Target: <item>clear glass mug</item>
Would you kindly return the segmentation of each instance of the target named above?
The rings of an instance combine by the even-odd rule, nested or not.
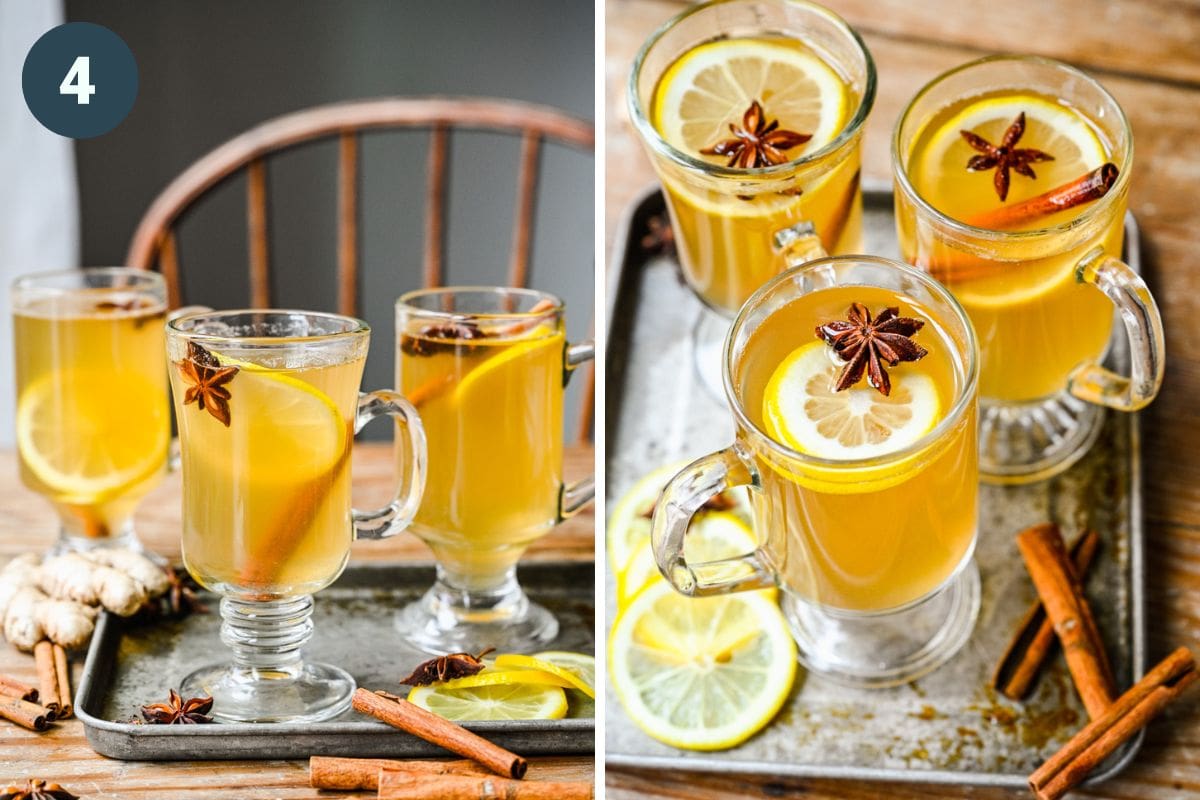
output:
[[[165,347],[166,287],[160,274],[127,268],[96,268],[39,273],[20,277],[11,285],[17,393],[16,430],[22,482],[51,501],[60,517],[60,536],[52,552],[114,546],[142,549],[133,529],[133,513],[141,498],[159,483],[166,471],[171,438],[167,375],[163,368]]]
[[[1105,407],[1132,412],[1150,403],[1160,389],[1164,370],[1164,336],[1159,311],[1144,281],[1120,259],[1133,151],[1132,133],[1126,116],[1114,98],[1095,80],[1068,65],[1035,56],[995,56],[969,63],[935,78],[916,95],[899,119],[894,133],[892,158],[896,189],[896,222],[904,260],[930,271],[956,295],[971,317],[981,343],[981,470],[986,481],[1020,483],[1047,478],[1068,468],[1086,453],[1099,434]],[[1055,98],[1086,116],[1108,146],[1120,174],[1108,192],[1067,223],[1036,230],[998,231],[971,226],[945,215],[920,196],[908,168],[913,145],[924,123],[948,104],[1001,89],[1032,91]],[[1123,377],[1101,366],[1110,341],[1114,305],[1129,342],[1132,373]]]
[[[410,530],[430,546],[437,562],[437,582],[423,597],[400,611],[396,624],[412,644],[433,653],[476,652],[487,647],[524,651],[539,649],[556,636],[559,624],[549,611],[529,601],[516,579],[516,563],[529,544],[584,507],[594,496],[593,477],[568,485],[563,483],[563,403],[566,384],[576,368],[593,357],[593,343],[568,344],[565,339],[563,302],[551,295],[531,290],[487,287],[454,287],[414,291],[396,301],[397,359],[396,386],[420,411],[428,440],[429,467],[424,500]]]
[[[652,546],[660,572],[683,594],[700,597],[777,586],[783,589],[782,606],[797,644],[800,661],[810,670],[844,684],[866,687],[894,686],[916,679],[948,660],[969,638],[980,605],[980,580],[972,558],[977,531],[977,417],[978,345],[966,313],[941,285],[913,267],[869,255],[822,258],[781,274],[754,293],[738,314],[726,339],[723,378],[736,429],[733,445],[689,464],[669,482],[657,502],[652,525]],[[760,405],[765,377],[797,343],[775,330],[795,306],[819,291],[841,287],[879,287],[929,314],[924,341],[936,329],[954,364],[949,410],[931,431],[903,449],[868,459],[829,459],[797,451],[770,437],[753,406]],[[736,486],[748,486],[758,542],[755,552],[713,562],[688,563],[684,550],[685,535],[693,514],[717,493]]]
[[[301,649],[312,636],[313,593],[332,583],[345,567],[354,538],[378,539],[399,533],[409,524],[422,498],[426,455],[424,433],[415,408],[393,391],[358,392],[371,331],[361,320],[330,314],[300,311],[248,310],[191,314],[167,323],[167,356],[180,440],[183,477],[182,558],[191,576],[221,597],[221,640],[233,650],[233,662],[204,666],[183,679],[184,696],[212,695],[217,719],[248,722],[313,721],[331,718],[349,708],[356,682],[342,668],[303,661]],[[394,418],[405,434],[397,437],[406,467],[390,504],[368,512],[351,508],[351,454],[354,434],[370,421],[383,416]]]
[[[779,272],[828,253],[852,253],[862,250],[862,206],[860,176],[862,129],[875,100],[876,78],[874,63],[859,35],[841,18],[822,6],[802,0],[717,0],[691,7],[663,25],[645,42],[634,63],[627,94],[629,114],[662,184],[675,235],[678,256],[687,283],[703,304],[693,335],[697,370],[713,398],[722,398],[719,365],[720,348],[729,320],[753,291]],[[661,77],[680,56],[701,43],[728,37],[781,37],[798,40],[838,73],[854,105],[843,127],[831,141],[786,163],[747,170],[708,162],[695,153],[681,151],[666,140],[651,121],[654,96]],[[770,98],[759,98],[770,119]]]

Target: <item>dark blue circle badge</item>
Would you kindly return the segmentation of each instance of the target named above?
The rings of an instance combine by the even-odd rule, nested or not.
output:
[[[132,109],[138,90],[138,73],[135,59],[127,44],[116,34],[107,28],[93,23],[73,22],[55,27],[40,37],[27,54],[22,73],[23,93],[29,110],[44,127],[62,136],[77,139],[92,138],[106,133],[116,127]]]

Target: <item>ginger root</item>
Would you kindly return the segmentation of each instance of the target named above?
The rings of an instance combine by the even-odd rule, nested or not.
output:
[[[50,599],[37,587],[25,586],[12,595],[3,610],[2,620],[4,637],[20,650],[29,651],[41,640],[48,639],[68,649],[81,648],[91,636],[98,609],[75,601]]]
[[[93,563],[113,568],[126,575],[142,586],[150,599],[160,597],[171,587],[166,571],[141,553],[127,549],[98,549],[79,554]]]
[[[67,599],[90,605],[99,605],[120,616],[131,616],[149,599],[145,587],[124,573],[102,564],[98,564],[79,553],[68,553],[47,559],[40,567],[39,587],[47,594],[57,599]]]

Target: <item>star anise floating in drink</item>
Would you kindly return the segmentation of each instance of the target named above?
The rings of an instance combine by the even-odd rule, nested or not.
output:
[[[924,325],[923,321],[907,317],[900,317],[898,307],[887,307],[873,318],[868,308],[861,303],[853,303],[848,310],[848,319],[830,322],[816,327],[816,336],[830,345],[841,359],[847,362],[837,380],[836,391],[842,391],[855,385],[866,375],[869,385],[885,396],[890,395],[891,381],[883,366],[884,362],[893,367],[902,362],[915,361],[927,355],[927,350],[911,339]]]
[[[141,713],[146,722],[150,724],[199,724],[212,723],[213,719],[208,714],[213,705],[213,697],[207,696],[184,700],[179,693],[171,689],[166,703],[155,703],[142,706]]]
[[[488,335],[473,322],[454,320],[447,323],[428,326],[419,331],[415,337],[407,334],[402,335],[400,345],[402,352],[412,356],[427,356],[445,350],[453,350],[461,346],[461,342],[482,338]],[[430,340],[447,340],[445,344]]]
[[[67,790],[57,783],[49,782],[37,779],[29,779],[24,786],[11,785],[5,788],[0,793],[0,800],[78,800],[78,797]]]
[[[754,100],[743,116],[742,125],[731,123],[729,127],[734,136],[699,151],[705,155],[729,156],[727,167],[757,168],[786,163],[789,159],[785,152],[809,141],[812,135],[779,128],[778,120],[767,121],[766,114],[758,101]]]
[[[221,367],[217,359],[207,350],[194,342],[188,341],[188,358],[178,364],[183,379],[192,386],[185,392],[184,405],[196,403],[201,411],[206,410],[226,427],[230,426],[231,416],[229,402],[231,395],[230,391],[226,386],[238,372],[238,368],[230,366]]]
[[[476,655],[465,653],[456,653],[440,656],[421,663],[414,669],[413,673],[399,682],[403,685],[420,686],[452,680],[477,674],[484,669],[483,657],[492,652],[495,648],[488,648]]]
[[[1025,113],[1021,112],[1005,132],[999,146],[993,145],[979,135],[967,130],[961,130],[960,134],[972,148],[982,154],[973,156],[968,160],[967,167],[968,171],[982,171],[995,168],[994,185],[1001,202],[1006,200],[1010,184],[1010,170],[1032,179],[1036,179],[1036,174],[1030,164],[1036,162],[1054,160],[1052,155],[1036,149],[1015,147],[1024,133],[1026,124]]]

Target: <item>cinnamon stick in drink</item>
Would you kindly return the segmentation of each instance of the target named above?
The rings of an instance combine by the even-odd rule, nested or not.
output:
[[[0,696],[15,697],[27,701],[36,703],[39,699],[38,688],[10,676],[0,674]]]
[[[351,702],[354,709],[481,764],[496,773],[518,780],[524,777],[528,767],[526,759],[510,752],[452,722],[393,695],[357,688]]]
[[[593,784],[583,781],[561,782],[518,781],[491,776],[483,777],[472,777],[452,775],[421,775],[408,772],[383,769],[380,774],[378,799],[383,800],[505,800],[592,800],[594,796]]]
[[[1070,673],[1090,718],[1097,719],[1112,702],[1114,695],[1112,672],[1089,605],[1078,582],[1057,526],[1048,522],[1029,528],[1017,536],[1017,544],[1047,614],[1062,645]]]
[[[0,696],[0,717],[4,718],[30,730],[41,732],[48,728],[48,723],[53,720],[46,709],[39,705],[10,696]]]
[[[1023,618],[993,674],[992,686],[1003,695],[1014,700],[1020,700],[1027,696],[1042,666],[1052,651],[1057,639],[1053,627],[1040,600],[1035,599]],[[1099,537],[1094,530],[1087,530],[1075,540],[1070,551],[1075,575],[1081,584],[1091,564],[1099,544]]]
[[[1141,680],[1109,706],[1103,713],[1084,728],[1030,776],[1029,786],[1039,800],[1058,800],[1083,779],[1200,677],[1194,657],[1187,648],[1181,647],[1157,665]]]
[[[319,789],[354,790],[378,790],[380,770],[386,769],[421,775],[457,775],[483,777],[492,774],[471,760],[438,761],[426,760],[400,760],[369,758],[348,758],[315,756],[310,758],[310,786]]]
[[[972,226],[994,230],[1006,230],[1020,227],[1042,217],[1099,199],[1105,195],[1115,183],[1119,174],[1119,169],[1114,163],[1108,162],[1075,180],[1027,200],[980,213],[967,218],[965,222]]]

